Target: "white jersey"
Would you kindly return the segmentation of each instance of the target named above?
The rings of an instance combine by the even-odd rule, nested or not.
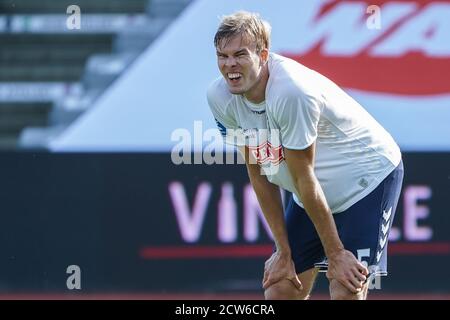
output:
[[[378,185],[401,161],[401,154],[398,146],[390,135],[364,108],[326,77],[290,59],[271,53],[268,64],[269,76],[265,94],[265,101],[257,105],[250,102],[242,95],[231,94],[225,81],[222,77],[213,82],[209,88],[207,96],[209,105],[221,132],[226,138],[226,142],[238,145],[247,145],[266,173],[269,181],[293,193],[295,201],[302,207],[301,197],[294,184],[283,155],[283,148],[303,150],[316,141],[316,150],[314,168],[316,176],[324,192],[328,205],[333,213],[342,212],[374,190]],[[249,139],[256,135],[258,139]]]

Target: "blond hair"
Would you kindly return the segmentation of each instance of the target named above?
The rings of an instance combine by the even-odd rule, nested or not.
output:
[[[270,39],[271,27],[268,22],[260,18],[259,14],[244,11],[240,11],[223,17],[214,38],[214,44],[216,48],[221,44],[222,40],[228,41],[235,36],[241,35],[251,42],[256,43],[256,49],[259,54],[264,49],[269,49],[270,45]]]

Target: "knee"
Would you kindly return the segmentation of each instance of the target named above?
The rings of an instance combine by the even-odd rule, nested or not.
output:
[[[332,300],[363,300],[365,299],[364,294],[364,286],[360,293],[356,293],[356,294],[347,289],[346,287],[336,280],[332,279],[330,282],[330,295]]]
[[[300,291],[296,288],[292,282],[286,279],[284,279],[272,285],[265,290],[264,295],[266,300],[304,300],[308,299],[309,293],[304,289]]]

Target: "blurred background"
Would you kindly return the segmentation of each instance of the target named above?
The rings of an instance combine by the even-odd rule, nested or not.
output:
[[[450,287],[450,214],[448,202],[450,192],[450,1],[418,0],[414,1],[254,0],[0,0],[0,299],[21,298],[71,298],[80,296],[93,298],[210,299],[262,299],[261,283],[264,261],[271,255],[272,241],[243,164],[223,165],[225,154],[215,151],[216,164],[206,162],[203,151],[223,147],[206,102],[206,88],[218,75],[213,38],[221,16],[242,9],[259,12],[272,26],[272,51],[288,56],[328,76],[358,101],[391,133],[402,149],[405,166],[405,180],[389,243],[389,277],[381,279],[381,290],[371,290],[371,299],[450,299]],[[320,275],[312,299],[327,299],[327,280]],[[175,160],[180,150],[183,154],[184,165]],[[227,156],[237,160],[234,150],[228,150]]]

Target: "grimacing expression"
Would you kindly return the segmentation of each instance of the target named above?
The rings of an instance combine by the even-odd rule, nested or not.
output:
[[[245,94],[255,87],[259,79],[262,67],[262,60],[261,55],[257,53],[256,44],[252,43],[241,35],[237,35],[229,39],[224,39],[221,41],[216,49],[217,53],[218,65],[221,73],[225,79],[232,94]]]

